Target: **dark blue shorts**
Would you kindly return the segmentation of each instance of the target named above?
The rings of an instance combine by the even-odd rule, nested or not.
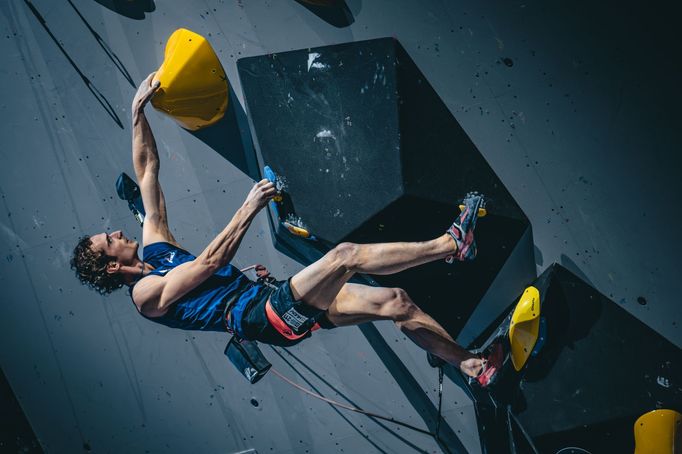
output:
[[[267,287],[252,300],[242,308],[236,307],[231,309],[230,327],[240,326],[242,330],[234,330],[244,339],[257,341],[278,346],[292,346],[311,336],[312,332],[319,328],[330,329],[335,327],[326,316],[327,312],[313,307],[301,301],[296,301],[292,293],[289,280],[278,283],[274,288]]]

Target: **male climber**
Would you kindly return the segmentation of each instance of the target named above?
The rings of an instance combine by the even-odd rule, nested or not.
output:
[[[375,244],[339,244],[320,259],[276,287],[253,282],[230,263],[254,217],[277,194],[273,183],[263,180],[255,184],[227,225],[196,258],[180,247],[168,227],[165,200],[158,178],[160,164],[154,137],[144,113],[144,108],[159,86],[158,82],[152,85],[153,73],[139,87],[132,103],[132,150],[134,167],[146,214],[142,234],[143,258],[138,258],[138,243],[125,237],[120,230],[81,238],[75,249],[71,264],[81,282],[105,295],[126,285],[137,310],[148,319],[171,327],[192,330],[232,331],[242,338],[280,346],[291,346],[310,336],[312,331],[359,324],[375,320],[391,320],[416,344],[458,368],[474,382],[486,387],[501,365],[501,354],[495,353],[488,358],[479,357],[459,346],[435,320],[421,310],[402,289],[367,286],[348,282],[355,273],[383,275],[390,274],[439,259],[472,260],[477,253],[473,234],[482,197],[478,195],[467,195],[464,209],[446,233],[430,241]]]

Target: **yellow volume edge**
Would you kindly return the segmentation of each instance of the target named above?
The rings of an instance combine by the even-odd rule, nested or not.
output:
[[[531,354],[539,335],[540,315],[540,294],[538,289],[530,285],[524,292],[516,306],[512,315],[509,331],[509,337],[511,349],[511,356],[512,362],[516,371],[520,371],[523,367]]]

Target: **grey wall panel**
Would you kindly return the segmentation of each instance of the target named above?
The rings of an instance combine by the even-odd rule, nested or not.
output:
[[[356,20],[345,30],[331,27],[295,1],[159,1],[142,21],[124,17],[91,0],[73,0],[73,4],[118,58],[136,83],[160,64],[167,35],[182,25],[210,38],[241,101],[235,61],[243,56],[385,36],[397,37],[532,221],[538,272],[557,260],[680,346],[678,237],[679,161],[676,156],[679,92],[675,80],[678,50],[665,5],[523,2],[507,3],[346,1]],[[123,294],[104,299],[80,287],[66,266],[76,236],[120,225],[135,232],[135,222],[113,192],[113,182],[121,170],[133,175],[129,152],[130,103],[135,90],[68,3],[36,0],[32,3],[76,67],[69,62],[23,0],[0,2],[0,49],[5,60],[0,72],[0,195],[0,282],[4,289],[0,322],[0,364],[46,452],[138,452],[237,451],[257,446],[258,452],[301,452],[300,433],[309,452],[339,450],[403,452],[413,450],[394,434],[426,449],[437,449],[427,438],[404,429],[393,433],[360,415],[340,414],[295,392],[272,375],[256,387],[249,387],[222,357],[223,335],[174,332],[141,319]],[[246,176],[195,137],[150,110],[162,157],[162,175],[173,229],[190,250],[197,251],[222,227],[250,184]],[[423,424],[358,329],[321,333],[296,350],[333,384],[363,405]],[[266,219],[256,220],[236,260],[239,266],[264,261],[279,278],[297,271],[301,267],[275,251],[268,239]],[[476,444],[473,417],[456,413],[470,404],[447,402],[446,418],[467,448]],[[432,398],[433,378],[417,348],[398,355],[415,377],[423,377]],[[289,405],[310,425],[300,432],[290,428]],[[81,71],[112,107],[108,113],[76,72]],[[264,403],[260,411],[249,402],[254,395]],[[286,371],[286,364],[269,354],[277,368]],[[367,364],[357,362],[358,351],[367,356]],[[637,305],[639,295],[649,303]],[[451,395],[446,381],[446,402]]]
[[[79,422],[75,417],[68,387],[61,365],[55,358],[55,337],[50,327],[48,307],[44,301],[39,301],[26,265],[36,263],[29,255],[28,251],[24,250],[14,258],[8,260],[9,254],[5,255],[0,266],[0,279],[6,290],[2,299],[3,316],[0,320],[3,347],[0,351],[0,363],[8,376],[8,380],[39,440],[44,443],[48,441],[50,445],[42,447],[58,452],[66,450],[70,438],[79,438]],[[53,416],[42,410],[48,406],[61,409],[61,417],[55,420]],[[59,436],[48,436],[50,432]]]
[[[443,419],[440,436],[445,438],[449,429],[459,441],[458,446],[450,446],[456,453],[458,448],[472,454],[481,452],[479,436],[474,406],[466,391],[457,383],[450,378],[450,373],[445,373],[443,380],[442,415]],[[435,413],[438,407],[438,371],[428,365],[425,352],[407,339],[405,335],[390,322],[375,322],[376,327],[391,349],[404,364],[408,365],[410,373],[419,384],[419,390],[425,394],[430,402]],[[435,425],[429,428],[435,432]],[[417,427],[424,427],[423,423]]]

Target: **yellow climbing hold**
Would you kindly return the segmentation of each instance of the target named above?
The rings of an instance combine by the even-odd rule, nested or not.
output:
[[[512,315],[509,332],[509,336],[511,348],[511,356],[512,362],[516,371],[520,371],[525,364],[531,353],[535,345],[539,335],[540,315],[540,294],[537,288],[530,286],[524,292],[516,306]]]
[[[175,31],[168,40],[165,51],[164,61],[154,77],[154,81],[160,81],[160,88],[151,100],[153,106],[171,117],[187,130],[197,130],[218,122],[224,115],[228,102],[228,81],[224,70],[213,49],[205,38],[189,30],[181,28]]]
[[[648,412],[638,418],[634,425],[635,447],[635,454],[678,454],[682,448],[682,414],[674,410],[660,409]]]
[[[487,215],[487,211],[485,207],[479,207],[478,210],[478,217],[484,217]],[[465,207],[465,205],[461,204],[459,206],[460,211],[464,211]]]

